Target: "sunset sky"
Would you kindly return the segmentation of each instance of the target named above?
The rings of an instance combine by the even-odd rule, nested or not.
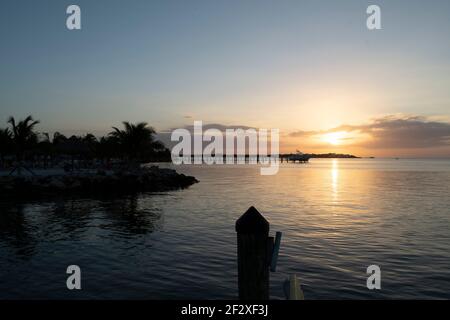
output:
[[[450,1],[362,1],[239,0],[215,1],[157,1],[137,0],[127,1],[109,0],[45,1],[3,0],[0,4],[0,127],[4,127],[10,114],[20,118],[30,114],[42,121],[37,130],[45,132],[59,131],[68,134],[82,134],[88,131],[100,136],[122,121],[146,121],[160,132],[191,125],[195,119],[211,124],[281,129],[281,151],[330,152],[353,153],[362,156],[391,156],[450,157]],[[65,23],[67,5],[79,4],[82,11],[82,31],[67,31]],[[382,11],[382,30],[369,31],[366,27],[366,9],[369,4],[378,4]]]

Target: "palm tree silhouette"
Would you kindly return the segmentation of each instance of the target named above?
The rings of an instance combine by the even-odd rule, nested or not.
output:
[[[35,174],[23,165],[23,159],[26,151],[30,149],[35,145],[36,145],[38,140],[37,135],[34,131],[34,127],[40,122],[34,120],[31,115],[17,123],[14,117],[11,116],[8,121],[11,126],[12,138],[13,146],[15,149],[16,154],[16,158],[18,165],[10,172],[10,176],[16,169],[20,175],[22,167],[29,171],[30,173]]]
[[[8,121],[10,128],[0,129],[0,165],[5,167],[5,156],[15,155],[15,165],[10,175],[17,171],[20,175],[23,168],[35,175],[32,171],[24,166],[24,160],[36,160],[47,169],[49,161],[52,167],[56,164],[64,163],[64,168],[71,169],[65,161],[71,159],[73,172],[76,163],[81,167],[92,167],[98,159],[109,167],[111,159],[120,158],[125,161],[129,168],[139,166],[140,163],[166,161],[170,158],[170,152],[162,143],[154,138],[156,134],[155,130],[145,122],[133,123],[123,121],[123,128],[112,127],[113,131],[107,135],[98,139],[92,134],[66,136],[58,132],[54,133],[52,138],[45,132],[37,133],[35,128],[39,121],[35,121],[31,115],[22,120],[18,121],[11,116]]]
[[[1,166],[5,166],[5,155],[6,155],[11,151],[12,141],[12,136],[11,132],[8,127],[4,129],[0,129],[0,152]]]
[[[109,164],[110,160],[115,157],[118,153],[117,147],[118,143],[117,144],[117,139],[111,136],[106,136],[108,137],[101,137],[99,141],[98,142],[95,152],[96,157],[102,160],[104,164]]]
[[[43,156],[44,164],[44,168],[47,168],[48,164],[48,160],[52,158],[53,154],[53,146],[50,140],[50,134],[45,132],[41,134],[42,138],[38,143],[37,148],[37,154],[39,154],[42,158]]]
[[[136,165],[136,161],[139,160],[142,155],[153,149],[155,142],[153,135],[157,132],[145,122],[134,124],[125,121],[123,122],[124,128],[123,130],[119,129],[116,127],[112,127],[114,131],[110,132],[110,136],[116,139],[122,154],[129,164]]]

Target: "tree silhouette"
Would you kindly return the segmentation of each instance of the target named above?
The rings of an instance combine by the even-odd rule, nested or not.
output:
[[[7,128],[3,129],[0,129],[0,154],[1,166],[5,166],[5,156],[11,152],[12,144],[12,135],[11,131]]]
[[[92,167],[96,165],[94,161],[99,160],[110,167],[112,159],[123,159],[129,167],[135,167],[144,162],[161,161],[170,161],[170,151],[159,141],[154,140],[155,130],[145,122],[135,123],[123,122],[123,129],[113,127],[113,131],[107,135],[98,139],[92,134],[66,136],[56,131],[51,138],[49,133],[35,133],[35,128],[39,121],[35,121],[32,116],[28,116],[24,120],[18,121],[12,116],[8,121],[10,128],[0,129],[0,165],[6,167],[5,156],[14,155],[17,163],[10,174],[17,170],[20,174],[23,167],[32,173],[33,172],[24,166],[24,160],[37,161],[47,169],[49,161],[51,166],[63,164],[65,169],[70,170],[70,166],[74,170],[76,162],[83,167]],[[66,162],[71,161],[71,166]]]
[[[123,123],[124,127],[123,131],[113,126],[113,130],[110,134],[111,137],[115,138],[119,146],[119,149],[124,159],[128,161],[131,164],[138,164],[135,162],[142,159],[147,153],[152,152],[155,141],[153,136],[156,132],[153,128],[148,126],[147,122],[142,122],[135,124],[125,121]]]
[[[37,143],[37,135],[34,131],[34,127],[40,122],[35,120],[31,117],[33,116],[29,116],[22,120],[17,123],[14,117],[9,118],[8,122],[11,126],[13,144],[16,151],[17,158],[20,162],[23,158],[24,153]]]
[[[50,140],[50,137],[48,133],[42,133],[41,135],[43,138],[39,140],[37,147],[37,154],[38,154],[43,157],[44,161],[44,167],[47,168],[48,164],[48,160],[52,158],[54,151],[53,145]]]
[[[26,169],[31,172],[29,169],[23,166],[23,161],[25,153],[31,149],[32,147],[36,145],[38,140],[37,135],[34,131],[34,127],[40,122],[34,120],[31,115],[25,118],[26,119],[16,122],[15,118],[11,116],[8,121],[11,126],[12,138],[13,146],[15,150],[16,155],[16,159],[18,162],[18,166],[9,174],[12,174],[17,168],[20,175],[22,166]]]

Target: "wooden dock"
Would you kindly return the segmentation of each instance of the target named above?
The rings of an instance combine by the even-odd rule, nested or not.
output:
[[[202,163],[208,159],[211,158],[213,159],[222,157],[222,163],[230,164],[231,163],[242,164],[257,163],[265,159],[266,161],[272,159],[276,161],[284,162],[289,163],[308,163],[312,155],[304,154],[280,154],[278,155],[268,155],[263,157],[258,155],[252,156],[246,155],[222,156],[218,155],[218,156],[213,155],[210,157],[206,157],[201,155],[191,155],[190,157],[193,164],[196,160],[201,163]]]

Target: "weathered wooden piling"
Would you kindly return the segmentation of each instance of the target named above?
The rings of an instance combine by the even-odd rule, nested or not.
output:
[[[268,238],[269,230],[269,223],[254,207],[250,207],[236,222],[236,226],[238,250],[238,277],[239,299],[244,300],[269,300],[269,273],[270,259],[273,246],[273,238]]]

